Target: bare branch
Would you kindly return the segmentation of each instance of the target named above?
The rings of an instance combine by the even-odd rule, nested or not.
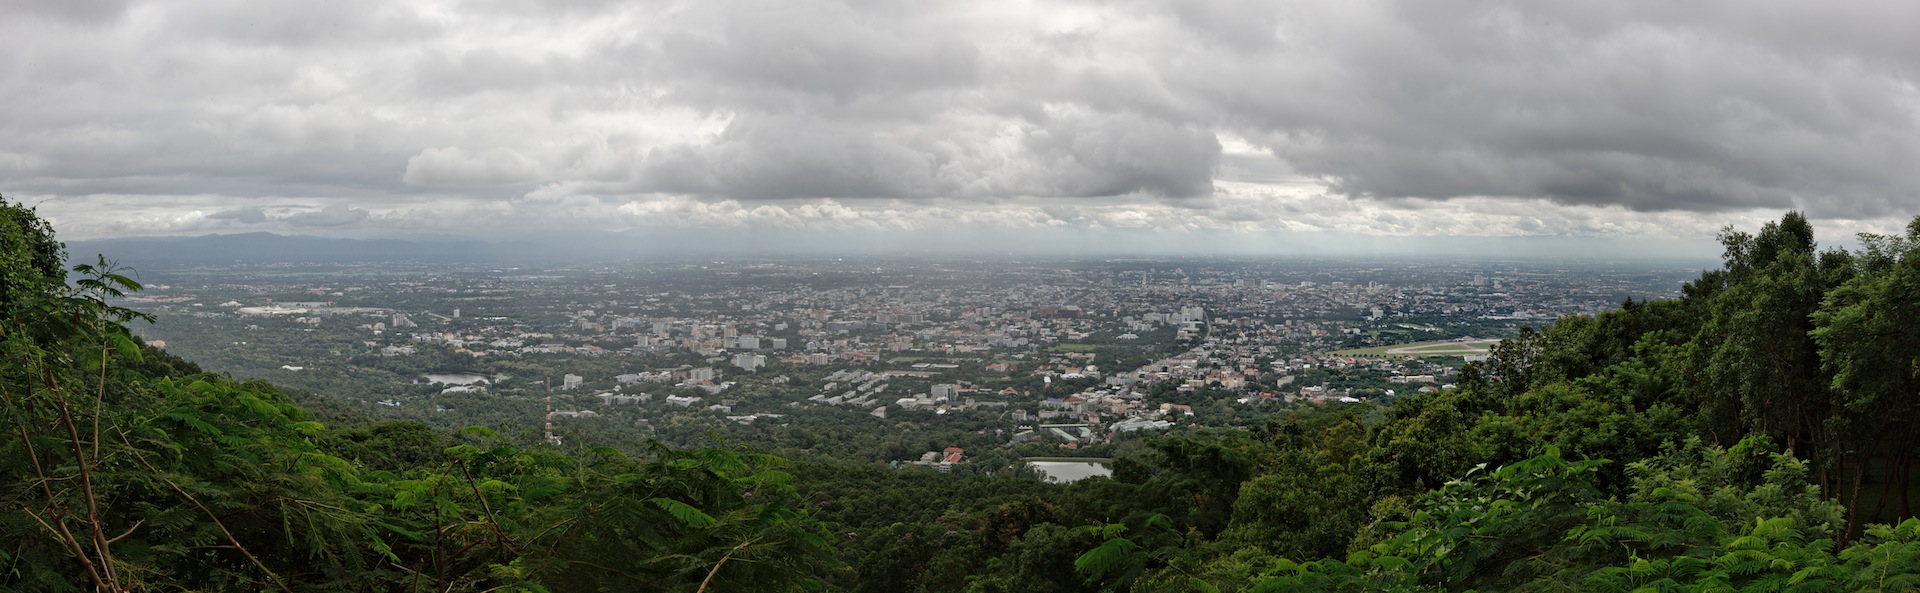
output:
[[[141,526],[144,524],[144,519],[139,519],[122,534],[106,541],[109,545],[121,540],[130,535]]]
[[[176,492],[202,511],[225,536],[235,549],[242,553],[250,562],[270,578],[275,585],[285,593],[293,593],[281,578],[243,546],[212,510],[207,507],[173,481],[165,477],[157,468],[146,461],[137,451],[133,456],[138,462],[152,472],[154,476],[166,483]],[[131,443],[127,444],[131,448]]]

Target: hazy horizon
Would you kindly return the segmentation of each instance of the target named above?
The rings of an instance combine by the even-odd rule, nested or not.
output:
[[[1066,231],[1044,234],[1010,232],[935,234],[919,231],[842,233],[829,242],[803,231],[767,232],[698,230],[694,231],[497,237],[444,235],[350,239],[259,231],[171,237],[141,236],[69,241],[71,257],[89,258],[96,252],[118,259],[198,259],[230,257],[260,262],[307,244],[352,250],[346,256],[310,257],[354,261],[373,255],[366,251],[392,240],[430,249],[435,258],[453,257],[469,247],[475,250],[469,261],[521,257],[541,259],[658,257],[677,258],[733,257],[770,260],[842,257],[972,258],[1044,260],[1086,258],[1246,258],[1328,260],[1406,259],[1559,260],[1593,262],[1681,262],[1708,266],[1718,261],[1719,247],[1709,236],[1696,241],[1663,241],[1630,245],[1603,238],[1547,236],[1414,238],[1365,236],[1328,232],[1247,238],[1206,233],[1129,233],[1125,231]],[[270,250],[257,253],[205,252],[216,246],[235,247],[236,241]]]

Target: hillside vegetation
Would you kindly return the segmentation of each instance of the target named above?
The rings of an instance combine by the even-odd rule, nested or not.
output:
[[[1114,451],[1113,476],[1058,486],[1021,475],[946,475],[799,455],[789,460],[740,449],[678,450],[644,442],[623,448],[565,448],[476,428],[448,435],[419,425],[343,415],[325,426],[295,401],[324,404],[264,383],[234,380],[140,344],[128,329],[144,315],[113,304],[139,283],[104,257],[71,266],[48,226],[29,209],[0,202],[0,477],[0,589],[34,591],[1547,591],[1908,591],[1920,588],[1920,529],[1910,491],[1920,416],[1920,218],[1900,236],[1865,237],[1860,251],[1821,250],[1798,213],[1751,233],[1724,232],[1725,265],[1688,284],[1681,299],[1629,303],[1596,317],[1569,317],[1503,342],[1464,372],[1459,389],[1400,399],[1389,408],[1358,404],[1307,407],[1276,416],[1254,430],[1195,431],[1124,443]]]
[[[783,459],[728,450],[561,451],[520,445],[484,430],[444,435],[415,424],[390,423],[347,429],[322,426],[270,384],[235,381],[135,343],[124,324],[142,316],[108,302],[139,285],[104,260],[63,270],[61,249],[45,223],[27,209],[0,203],[0,424],[11,437],[0,442],[0,589],[38,591],[771,591],[812,589],[837,565],[824,530],[804,512]]]

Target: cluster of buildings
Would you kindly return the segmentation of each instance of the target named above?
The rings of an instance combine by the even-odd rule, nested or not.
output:
[[[1195,418],[1193,407],[1172,403],[1164,394],[1227,393],[1226,400],[1249,406],[1271,401],[1350,401],[1385,392],[1448,389],[1454,368],[1418,360],[1340,356],[1338,350],[1425,336],[1474,335],[1566,314],[1597,312],[1627,297],[1664,297],[1691,273],[1470,262],[1147,261],[1018,262],[676,262],[622,267],[565,266],[533,273],[476,266],[281,282],[272,276],[218,276],[202,282],[174,282],[144,303],[196,323],[244,331],[298,331],[340,339],[340,358],[390,359],[449,353],[485,362],[507,357],[566,371],[556,389],[615,410],[638,409],[714,413],[738,423],[806,413],[990,412],[1002,418],[1014,442],[1053,440],[1072,447],[1131,432],[1163,429]],[[323,381],[327,361],[287,358],[265,368],[301,367],[301,380]],[[1360,386],[1325,377],[1348,370],[1380,378],[1380,386]],[[177,347],[195,347],[190,331],[161,336]],[[776,412],[760,407],[763,399],[780,399]],[[804,389],[788,383],[788,375],[806,378]],[[1113,351],[1146,353],[1120,360]],[[634,371],[603,375],[611,365]]]

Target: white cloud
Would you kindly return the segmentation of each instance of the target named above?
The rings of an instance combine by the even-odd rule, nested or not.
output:
[[[510,148],[496,147],[475,153],[456,147],[427,149],[408,159],[403,179],[408,185],[423,186],[452,186],[508,184],[532,182],[540,179],[540,163]]]

